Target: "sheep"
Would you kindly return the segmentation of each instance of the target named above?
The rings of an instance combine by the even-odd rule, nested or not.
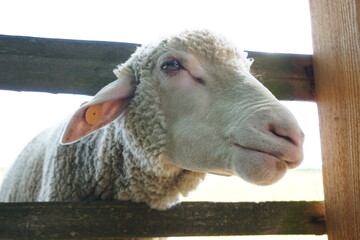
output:
[[[302,147],[304,136],[295,118],[250,72],[252,61],[246,54],[225,38],[206,30],[195,30],[182,32],[138,48],[127,61],[114,70],[117,79],[103,88],[88,102],[80,106],[74,114],[61,123],[44,131],[34,138],[22,151],[4,179],[0,193],[0,201],[7,202],[42,201],[123,200],[146,203],[151,208],[164,210],[177,203],[181,195],[186,195],[202,181],[207,173],[238,176],[251,183],[262,185],[272,184],[280,179],[288,169],[295,168],[301,163],[303,156]]]

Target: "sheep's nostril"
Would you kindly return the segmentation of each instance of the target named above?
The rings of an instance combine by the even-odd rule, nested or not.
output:
[[[291,143],[295,145],[301,147],[304,141],[304,136],[303,132],[296,129],[286,129],[276,128],[272,126],[272,127],[269,128],[270,132],[277,136],[278,137],[282,138]]]

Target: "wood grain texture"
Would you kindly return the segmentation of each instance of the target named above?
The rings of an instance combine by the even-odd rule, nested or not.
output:
[[[247,235],[296,234],[325,234],[325,228],[323,202],[274,202],[252,203],[248,202],[238,203],[185,202],[165,211],[150,210],[145,204],[139,204],[128,202],[110,202],[100,201],[98,202],[56,203],[0,203],[0,239],[14,240],[23,239],[51,240],[64,239],[113,239],[123,237],[150,237],[173,236],[207,236],[230,235]]]
[[[316,99],[318,104],[322,145],[325,200],[329,240],[353,240],[360,239],[360,138],[360,47],[359,28],[360,0],[337,0],[333,1],[321,0],[311,0],[311,6],[314,46],[314,60],[316,91]]]
[[[93,95],[109,82],[115,80],[112,70],[119,64],[125,62],[139,44],[70,40],[50,39],[27,37],[21,37],[0,35],[0,89],[20,91],[37,91],[57,93],[69,93]],[[273,54],[257,52],[249,52],[249,56],[255,59],[252,69],[254,74],[280,99],[295,100],[313,100],[312,56],[308,55],[286,54]]]

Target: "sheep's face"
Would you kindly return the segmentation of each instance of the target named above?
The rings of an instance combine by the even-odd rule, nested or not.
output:
[[[261,185],[273,184],[284,175],[287,169],[297,167],[302,160],[303,156],[302,150],[303,134],[292,114],[260,83],[250,74],[248,61],[244,55],[230,55],[228,61],[217,61],[196,55],[196,53],[179,50],[170,50],[163,54],[157,62],[156,67],[153,73],[155,78],[159,79],[161,107],[165,113],[167,124],[167,150],[170,161],[182,168],[197,171],[209,172],[224,175],[237,175],[250,182]]]
[[[299,165],[303,156],[302,149],[303,135],[293,115],[260,83],[252,76],[249,70],[251,63],[244,52],[240,52],[225,40],[209,33],[196,32],[185,32],[156,44],[140,48],[126,63],[114,71],[119,79],[105,87],[90,101],[82,106],[73,116],[64,131],[61,142],[65,144],[74,142],[113,121],[123,110],[127,109],[124,119],[120,117],[120,122],[124,124],[123,138],[135,156],[143,161],[143,168],[149,168],[149,161],[164,159],[184,169],[228,175],[237,175],[250,182],[262,185],[270,184],[281,178],[289,168],[293,168]]]

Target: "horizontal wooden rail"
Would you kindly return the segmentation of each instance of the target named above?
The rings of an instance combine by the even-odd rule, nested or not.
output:
[[[326,234],[323,202],[274,202],[252,203],[248,202],[234,203],[185,202],[165,211],[150,210],[145,204],[139,204],[128,202],[118,202],[114,201],[106,202],[97,202],[55,203],[0,203],[0,239],[47,239],[111,239],[123,237],[151,237],[174,236],[209,236],[232,235],[262,235],[285,234]]]
[[[106,84],[114,80],[112,70],[116,65],[126,61],[139,45],[128,43],[49,39],[0,35],[0,89],[22,91],[36,91],[58,93],[69,93],[93,95]],[[313,92],[312,55],[262,53],[258,52],[249,52],[249,56],[255,59],[252,70],[256,77],[266,85],[279,99],[288,100],[314,100]]]

